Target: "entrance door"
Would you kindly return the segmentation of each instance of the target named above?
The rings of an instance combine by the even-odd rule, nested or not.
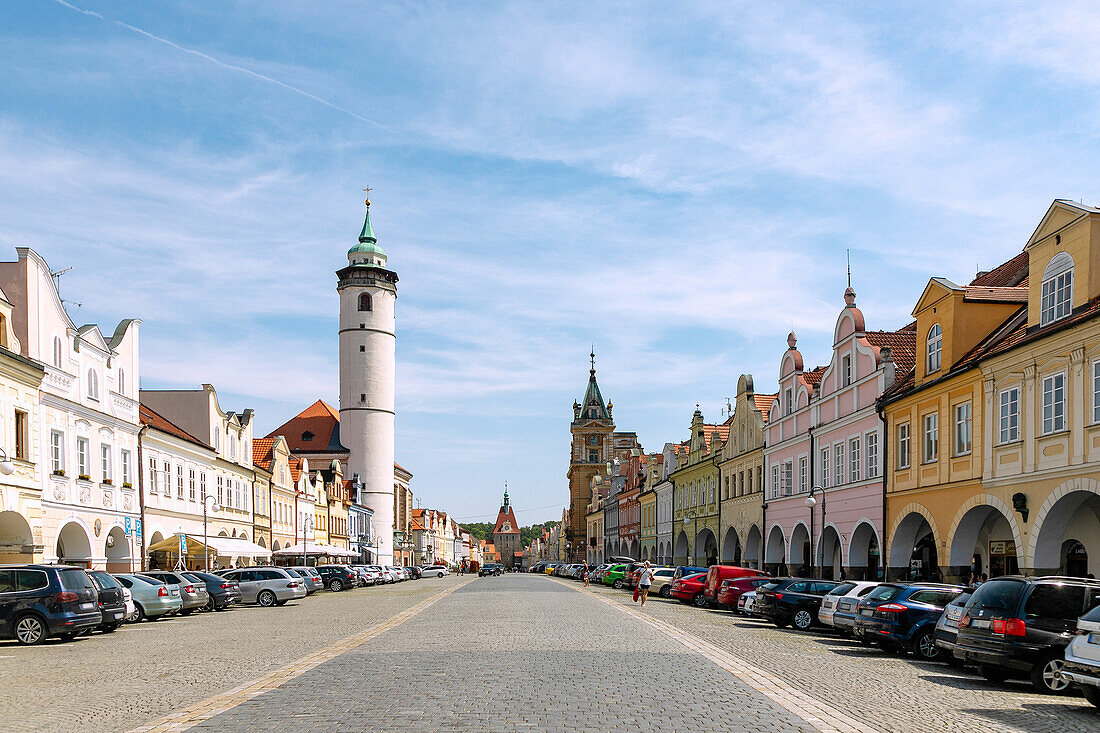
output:
[[[1011,540],[991,541],[989,545],[989,579],[1001,576],[1018,574],[1018,563],[1015,542]]]

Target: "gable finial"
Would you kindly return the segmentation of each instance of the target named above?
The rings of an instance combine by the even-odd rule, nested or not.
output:
[[[593,378],[595,374],[595,366],[594,343],[591,348],[590,355],[590,374]]]

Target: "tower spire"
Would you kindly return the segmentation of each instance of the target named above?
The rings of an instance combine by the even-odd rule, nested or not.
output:
[[[594,343],[591,348],[590,355],[590,378],[593,379],[595,378],[595,366]]]
[[[369,198],[365,200],[366,211],[364,223],[361,233],[359,236],[359,242],[364,243],[376,243],[377,241],[371,224],[369,208],[370,204]]]

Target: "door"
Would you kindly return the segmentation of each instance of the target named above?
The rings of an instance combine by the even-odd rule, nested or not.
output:
[[[261,581],[258,572],[253,570],[243,570],[232,574],[227,574],[227,577],[231,577],[239,582],[243,603],[254,603],[261,585]]]

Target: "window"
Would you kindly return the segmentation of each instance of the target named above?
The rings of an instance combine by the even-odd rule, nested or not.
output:
[[[150,493],[155,494],[157,493],[156,478],[157,471],[156,470],[156,459],[151,457],[149,460],[149,479],[148,484]]]
[[[171,473],[169,461],[164,461],[162,465],[162,490],[165,497],[170,497],[171,493],[172,474]]]
[[[847,386],[851,384],[852,380],[851,359],[851,355],[843,355],[841,362],[841,370],[842,386]]]
[[[826,489],[829,485],[829,450],[827,447],[820,450],[821,486]]]
[[[780,467],[777,465],[773,466],[772,487],[771,494],[773,498],[779,497],[780,487]]]
[[[1093,362],[1092,384],[1093,422],[1100,423],[1100,361]]]
[[[954,413],[954,455],[965,455],[971,453],[972,423],[971,425],[972,410],[970,401],[955,406]]]
[[[223,479],[220,475],[217,478],[217,486],[216,491],[217,503],[220,505],[224,505],[224,496]]]
[[[196,498],[196,473],[194,469],[189,469],[189,499],[194,502]]]
[[[897,463],[897,469],[909,468],[910,464],[910,427],[909,423],[898,424],[897,431],[898,452]]]
[[[877,432],[870,432],[865,435],[866,461],[866,479],[875,478],[878,474],[877,466],[878,458],[878,437]]]
[[[1048,434],[1065,430],[1065,392],[1064,385],[1065,373],[1058,373],[1044,378],[1042,384],[1043,426],[1043,434]]]
[[[60,338],[55,336],[53,340],[53,365],[58,368],[61,368],[62,364],[62,342]]]
[[[100,453],[101,461],[101,481],[106,484],[112,480],[111,467],[111,446],[106,444],[101,444],[101,449]]]
[[[845,481],[844,477],[845,473],[845,466],[844,443],[835,443],[833,448],[835,473],[834,476],[834,484],[838,486],[843,484]]]
[[[23,460],[27,460],[28,428],[28,413],[20,410],[15,410],[14,415],[15,439],[15,457]]]
[[[90,368],[88,371],[87,382],[87,391],[89,399],[98,400],[99,394],[98,375],[94,368]]]
[[[793,390],[789,388],[785,390],[785,414],[789,414],[793,412]]]
[[[205,501],[207,495],[206,486],[206,475],[203,471],[200,475],[200,500]]]
[[[783,466],[783,495],[791,495],[793,492],[793,461],[787,461]]]
[[[182,464],[177,464],[177,498],[181,500],[184,498],[184,468]]]
[[[799,460],[799,493],[806,492],[808,489],[808,459],[802,456]]]
[[[50,437],[50,452],[51,470],[56,473],[63,472],[65,467],[64,456],[64,439],[63,435],[60,431],[52,430]]]
[[[86,438],[78,437],[77,442],[77,467],[78,477],[82,477],[86,478],[90,475],[89,472],[88,440]]]
[[[859,481],[861,477],[861,471],[862,467],[861,462],[861,440],[858,436],[849,440],[848,446],[849,452],[849,472],[848,481]]]
[[[932,373],[938,371],[941,367],[942,341],[942,330],[939,324],[935,324],[930,328],[926,341],[926,373]]]
[[[1000,393],[999,404],[999,443],[1007,443],[1017,441],[1019,437],[1019,387],[1013,387]]]
[[[118,371],[118,393],[125,395],[126,391],[126,378],[125,371],[120,367]]]
[[[229,437],[229,456],[231,460],[236,460],[237,446],[237,439],[235,435],[231,433]]]
[[[934,462],[938,457],[938,413],[931,413],[923,417],[924,424],[923,459],[924,463]]]
[[[1069,315],[1072,308],[1072,287],[1074,262],[1071,257],[1064,252],[1056,255],[1050,260],[1044,272],[1041,287],[1041,326]]]
[[[358,310],[368,312],[373,310],[373,305],[371,295],[365,292],[360,294],[358,302]]]
[[[215,429],[213,432],[213,447],[216,451],[220,451],[220,429]]]
[[[131,484],[130,467],[130,450],[120,450],[120,464],[122,484]]]

